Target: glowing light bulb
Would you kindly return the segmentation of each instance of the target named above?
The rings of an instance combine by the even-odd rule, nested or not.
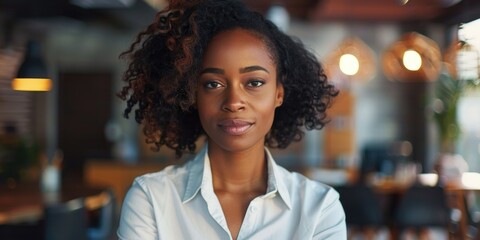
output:
[[[48,91],[52,88],[52,83],[50,79],[46,78],[15,78],[12,82],[12,87],[14,90],[21,91]]]
[[[347,75],[352,76],[358,73],[359,69],[359,60],[354,55],[350,54],[345,54],[340,57],[339,64],[340,69],[343,73]]]
[[[411,71],[415,71],[419,70],[422,65],[422,59],[420,55],[417,51],[413,50],[408,50],[404,52],[403,59],[403,64],[405,67],[407,69]]]

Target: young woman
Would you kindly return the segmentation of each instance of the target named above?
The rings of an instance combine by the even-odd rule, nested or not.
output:
[[[207,142],[193,159],[180,166],[171,166],[161,171],[136,178],[124,201],[118,233],[120,239],[346,239],[345,216],[337,194],[331,187],[309,180],[298,173],[292,173],[277,165],[265,146],[283,148],[302,138],[302,129],[321,129],[326,122],[325,111],[338,91],[327,80],[320,65],[314,56],[306,50],[301,43],[284,34],[259,14],[248,10],[241,2],[230,0],[172,1],[166,10],[159,12],[155,20],[136,40],[124,55],[129,57],[130,64],[125,76],[127,83],[120,95],[128,104],[124,114],[128,116],[136,104],[135,119],[143,125],[147,141],[158,148],[165,145],[175,150],[179,157],[184,151],[195,152],[195,143],[200,136],[206,136]]]

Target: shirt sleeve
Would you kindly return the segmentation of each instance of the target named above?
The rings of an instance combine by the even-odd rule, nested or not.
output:
[[[347,232],[345,220],[345,214],[342,206],[340,202],[338,193],[332,189],[329,195],[330,202],[323,210],[321,214],[321,218],[318,222],[313,238],[317,240],[327,240],[325,239],[334,240],[338,240],[347,239]]]
[[[117,232],[119,239],[126,240],[142,239],[143,240],[158,239],[157,225],[154,216],[154,211],[151,200],[147,193],[136,179],[134,183],[130,188],[125,197],[122,208],[119,225]]]

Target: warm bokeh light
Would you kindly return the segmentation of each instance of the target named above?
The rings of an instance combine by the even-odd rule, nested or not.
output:
[[[345,54],[340,57],[339,64],[340,69],[343,73],[347,75],[352,76],[358,73],[360,67],[359,60],[354,55],[350,54]]]
[[[415,32],[411,32],[403,35],[400,40],[390,45],[385,51],[382,58],[382,66],[386,77],[392,81],[409,82],[433,81],[437,80],[442,68],[440,49],[437,43],[427,37]]]
[[[51,88],[52,84],[50,79],[46,78],[15,78],[12,83],[12,87],[14,90],[21,91],[49,91]]]
[[[326,73],[329,78],[335,81],[335,85],[340,87],[340,88],[348,86],[352,82],[356,82],[360,83],[371,80],[376,75],[376,60],[375,55],[372,49],[360,39],[355,37],[348,37],[341,42],[330,54],[328,54],[324,61]]]
[[[422,185],[429,186],[434,186],[437,184],[438,180],[438,174],[434,173],[421,173],[423,174],[418,174],[418,180]]]
[[[413,50],[408,50],[404,52],[402,61],[405,68],[411,71],[418,71],[422,65],[422,59],[420,55],[417,51]]]
[[[478,189],[480,186],[480,173],[474,172],[466,172],[462,174],[462,178],[461,180],[463,185],[467,188]]]

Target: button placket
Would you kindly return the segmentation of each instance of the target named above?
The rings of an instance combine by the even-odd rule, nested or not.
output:
[[[209,191],[202,188],[201,193],[207,204],[207,207],[210,214],[215,220],[225,231],[230,237],[231,239],[231,235],[227,225],[226,220],[221,209],[221,207],[217,197],[213,193],[213,191]]]
[[[258,200],[257,198],[251,201],[249,206],[244,220],[244,224],[245,228],[244,230],[246,233],[250,233],[253,232],[253,228],[255,225],[255,223],[258,211]]]

